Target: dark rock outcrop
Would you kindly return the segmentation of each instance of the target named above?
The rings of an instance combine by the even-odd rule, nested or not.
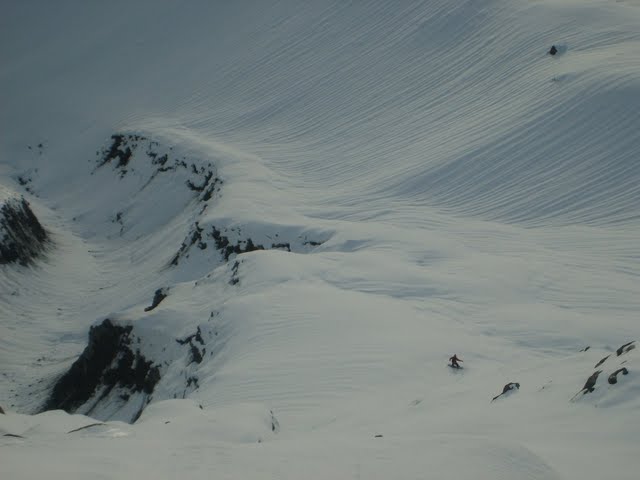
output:
[[[231,270],[232,274],[231,278],[229,282],[230,285],[236,285],[240,282],[239,273],[239,269],[240,263],[236,260],[233,265]]]
[[[206,352],[206,349],[202,348],[202,350],[195,344],[196,342],[203,346],[206,345],[205,344],[200,327],[198,327],[196,333],[189,336],[183,339],[176,339],[176,342],[181,345],[189,344],[191,357],[189,364],[194,363],[200,364],[202,361]]]
[[[135,149],[138,141],[143,141],[147,139],[138,135],[133,135],[115,134],[110,137],[112,141],[109,147],[102,152],[103,155],[99,167],[117,160],[116,167],[121,169],[127,166],[133,154],[132,148]]]
[[[116,386],[135,392],[151,394],[160,378],[159,367],[144,358],[139,351],[132,350],[131,326],[122,326],[112,323],[108,318],[90,329],[88,346],[70,368],[56,383],[49,398],[45,404],[43,410],[62,409],[68,412],[72,412],[92,398],[99,388],[106,387],[101,395],[105,396]]]
[[[272,410],[270,410],[271,424],[271,429],[273,433],[279,433],[280,429],[280,425]]]
[[[628,369],[623,367],[610,374],[608,378],[608,383],[611,384],[615,384],[618,382],[617,375],[620,373],[624,374],[622,375],[627,375],[628,373]]]
[[[194,174],[199,174],[203,175],[202,184],[197,185],[189,179],[187,182],[187,187],[191,190],[198,193],[202,193],[201,201],[207,201],[211,199],[215,191],[219,189],[218,183],[222,181],[218,178],[213,176],[213,172],[209,170],[205,172],[204,171],[200,172],[192,165]]]
[[[515,382],[508,382],[503,388],[503,389],[502,393],[494,397],[493,397],[491,401],[493,401],[512,390],[517,390],[520,388],[520,384]]]
[[[207,237],[213,240],[215,247],[223,257],[225,262],[229,260],[232,255],[237,255],[258,250],[265,250],[264,246],[260,244],[255,244],[250,237],[245,240],[238,240],[235,244],[219,230],[213,225],[210,233],[205,232],[198,222],[195,222],[189,235],[181,245],[178,251],[170,261],[170,265],[177,266],[183,257],[188,258],[190,249],[196,244],[201,251],[207,248]],[[279,244],[278,248],[290,248],[290,244]]]
[[[195,222],[195,223],[188,239],[185,239],[177,253],[175,254],[170,262],[170,265],[177,266],[181,258],[185,256],[188,257],[188,253],[190,249],[193,245],[198,244],[199,248],[203,250],[207,248],[207,244],[202,241],[203,229],[199,226],[199,222]]]
[[[110,137],[110,141],[106,147],[96,152],[99,157],[97,169],[109,164],[114,165],[122,178],[135,168],[133,164],[148,160],[155,168],[147,182],[148,185],[157,175],[168,172],[189,172],[196,179],[186,179],[186,186],[192,191],[197,193],[201,202],[207,202],[219,191],[223,181],[215,175],[216,168],[210,163],[205,166],[198,166],[194,163],[188,163],[186,156],[177,157],[172,151],[172,146],[167,150],[162,148],[158,142],[141,135],[133,133],[115,133]],[[161,153],[163,150],[169,153]]]
[[[599,370],[595,372],[588,378],[583,387],[571,400],[572,400],[577,396],[582,393],[584,395],[588,393],[592,393],[595,389],[596,382],[602,370]]]
[[[214,225],[212,228],[211,236],[214,240],[217,249],[221,251],[224,256],[225,261],[228,261],[231,255],[245,253],[265,249],[263,245],[255,245],[250,237],[244,242],[238,241],[235,245],[231,243],[228,237],[224,236],[220,230],[218,230]]]
[[[0,407],[0,414],[5,414],[5,413],[1,406]]]
[[[71,430],[65,433],[69,434],[84,430],[95,426],[100,426],[105,425],[104,423],[100,422],[96,423],[93,423]]]
[[[31,209],[29,203],[23,198],[11,198],[0,207],[0,264],[17,263],[27,267],[35,258],[43,252],[48,241],[48,235]]]
[[[153,310],[154,309],[168,296],[166,290],[161,288],[155,291],[153,301],[152,299],[152,304],[144,309],[145,313]]]
[[[635,349],[635,340],[625,344],[618,348],[616,352],[617,356],[619,356],[630,351],[631,350]]]
[[[603,364],[610,356],[611,355],[607,355],[598,362],[594,367],[595,368],[596,368]]]
[[[552,45],[552,46],[548,52],[549,54],[553,56],[557,54],[558,52],[558,50],[555,45]]]

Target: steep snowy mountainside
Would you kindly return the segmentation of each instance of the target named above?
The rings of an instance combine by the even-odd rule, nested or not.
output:
[[[321,203],[326,196],[347,203],[341,184],[364,200],[389,202],[393,199],[436,207],[452,213],[531,224],[632,222],[638,210],[638,168],[632,153],[639,148],[635,127],[639,121],[634,99],[638,99],[638,9],[635,5],[605,1],[580,2],[478,1],[451,2],[429,0],[390,4],[384,1],[362,3],[326,2],[231,3],[207,2],[187,9],[172,2],[156,2],[151,10],[138,3],[114,18],[116,6],[61,3],[54,14],[37,2],[11,7],[15,20],[4,27],[6,54],[22,59],[1,71],[11,116],[1,118],[13,153],[42,140],[72,162],[101,142],[106,134],[124,126],[142,130],[166,127],[183,127],[257,157],[276,173],[286,188],[302,188],[308,198]],[[546,54],[553,43],[561,48],[555,57]],[[30,30],[19,30],[28,17]],[[63,24],[66,35],[56,33]]]
[[[0,120],[0,204],[28,204],[51,242],[33,262],[0,264],[0,407],[0,466],[9,478],[173,478],[420,478],[446,474],[464,478],[636,478],[639,429],[632,420],[640,407],[638,367],[640,250],[640,135],[640,4],[630,0],[427,0],[343,2],[333,0],[92,2],[14,2],[0,20],[0,91],[4,92]],[[454,352],[464,360],[459,371],[445,365]]]

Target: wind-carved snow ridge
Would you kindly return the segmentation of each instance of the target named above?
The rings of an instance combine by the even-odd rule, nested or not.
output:
[[[296,253],[309,253],[316,247],[322,245],[326,240],[326,234],[306,232],[301,228],[273,225],[267,225],[255,223],[243,226],[235,225],[218,227],[210,221],[202,227],[200,222],[195,222],[189,234],[169,263],[174,266],[180,265],[182,260],[190,258],[194,247],[201,251],[210,250],[210,244],[216,253],[209,254],[217,257],[220,262],[226,262],[240,254],[256,251],[273,249]]]
[[[222,183],[220,179],[215,176],[215,167],[210,163],[199,165],[193,161],[189,162],[186,156],[176,156],[172,154],[173,147],[162,148],[159,142],[147,138],[139,134],[129,133],[118,133],[111,136],[111,144],[96,153],[100,158],[98,168],[102,167],[108,164],[113,165],[119,172],[122,178],[130,172],[134,172],[146,168],[142,166],[137,166],[131,163],[135,153],[146,155],[150,161],[152,168],[155,167],[147,181],[142,188],[144,188],[154,180],[158,174],[183,170],[190,171],[192,177],[185,180],[186,186],[192,191],[198,193],[198,200],[205,202],[211,199],[215,191],[219,191],[218,183]]]
[[[217,356],[226,343],[223,315],[208,310],[218,304],[211,290],[222,283],[236,287],[218,299],[220,303],[239,294],[241,286],[239,254],[269,250],[277,250],[290,253],[311,253],[328,239],[332,233],[308,225],[277,223],[217,215],[216,208],[223,193],[223,184],[212,156],[186,145],[172,146],[171,137],[158,138],[138,132],[120,132],[112,135],[96,153],[97,161],[89,179],[92,193],[100,200],[87,205],[77,218],[78,222],[91,222],[109,238],[119,239],[146,255],[154,251],[148,244],[160,244],[164,253],[173,238],[182,231],[186,238],[167,264],[157,264],[158,274],[166,275],[167,283],[148,291],[149,298],[130,307],[102,317],[90,328],[87,347],[62,375],[52,383],[50,393],[39,410],[62,409],[70,413],[86,414],[101,420],[116,419],[134,423],[149,403],[167,399],[188,397],[200,388],[203,368],[207,379],[216,368]],[[186,313],[181,303],[201,295],[207,310]],[[208,281],[198,282],[205,273]],[[113,223],[119,227],[117,232],[113,230]]]
[[[28,265],[43,252],[49,239],[47,233],[33,212],[28,202],[23,198],[10,197],[4,200],[0,197],[0,264],[17,263],[24,266]]]
[[[132,230],[144,234],[164,223],[158,218],[165,217],[164,222],[170,217],[164,213],[172,212],[172,216],[187,213],[193,219],[189,231],[169,262],[170,266],[177,266],[192,255],[194,248],[200,250],[205,257],[215,257],[211,265],[228,261],[231,256],[256,250],[278,249],[296,253],[307,253],[327,240],[327,234],[309,231],[308,227],[270,224],[263,222],[237,223],[228,218],[219,219],[213,214],[210,204],[222,194],[224,183],[214,162],[178,153],[174,148],[140,133],[117,133],[112,135],[106,145],[96,152],[98,162],[94,174],[109,167],[117,172],[120,180],[130,197],[126,204],[120,203],[113,206],[107,215],[113,223],[120,225],[119,234],[124,236]],[[149,216],[157,217],[155,224],[150,223]],[[188,206],[193,199],[198,203]],[[147,224],[147,228],[142,228],[142,223]],[[177,210],[181,205],[185,210]]]
[[[170,140],[157,138],[138,132],[116,132],[96,152],[97,161],[90,180],[97,202],[87,211],[78,216],[78,221],[116,225],[118,229],[115,233],[119,236],[134,240],[153,233],[180,216],[201,214],[220,191],[223,181],[219,178],[216,166],[213,160],[197,153],[180,151],[170,144]]]

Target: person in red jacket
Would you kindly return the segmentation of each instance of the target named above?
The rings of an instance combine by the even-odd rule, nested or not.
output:
[[[461,366],[457,363],[459,362],[463,362],[463,360],[459,359],[455,353],[453,356],[449,358],[450,363],[451,361],[451,366],[455,368],[461,368]]]

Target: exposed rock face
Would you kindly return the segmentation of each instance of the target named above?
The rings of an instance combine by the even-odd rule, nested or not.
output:
[[[589,376],[583,387],[571,400],[575,399],[578,395],[582,394],[584,395],[594,392],[598,377],[604,370],[596,370],[593,374]]]
[[[152,299],[152,304],[144,309],[145,313],[151,311],[157,307],[168,295],[167,294],[167,290],[165,289],[159,289],[155,291],[153,301]]]
[[[202,334],[200,327],[198,327],[196,333],[187,337],[184,339],[175,339],[181,345],[189,344],[190,348],[191,358],[189,364],[194,363],[200,364],[204,358],[206,352],[205,348],[200,349],[196,344],[196,342],[204,347],[205,343],[203,339]]]
[[[185,156],[179,157],[170,152],[173,148],[169,148],[169,153],[157,142],[144,136],[133,133],[116,133],[111,136],[109,144],[95,154],[99,155],[98,168],[108,165],[114,166],[122,178],[135,169],[133,164],[138,163],[138,167],[144,168],[142,164],[149,162],[153,169],[149,182],[153,180],[157,175],[168,172],[190,172],[192,179],[186,180],[186,187],[197,194],[199,201],[208,202],[220,188],[222,181],[215,173],[215,168],[210,162],[205,166],[189,162]]]
[[[627,375],[628,373],[628,369],[623,367],[615,371],[611,374],[609,375],[608,379],[608,383],[611,384],[615,384],[618,382],[617,375],[620,373],[624,374],[622,375]]]
[[[159,367],[146,360],[138,351],[132,350],[130,335],[133,327],[116,325],[106,318],[102,323],[91,328],[89,334],[89,344],[77,360],[73,363],[68,372],[61,377],[55,385],[50,397],[42,410],[61,409],[72,412],[89,400],[96,392],[99,387],[107,388],[101,395],[105,396],[116,386],[135,392],[151,394],[160,378]]]
[[[610,356],[611,355],[607,355],[598,362],[594,367],[595,368],[597,368],[603,364]]]
[[[42,253],[48,240],[47,233],[38,220],[31,209],[28,202],[23,198],[11,198],[0,205],[0,264],[17,263],[26,266]]]
[[[117,160],[116,167],[123,168],[127,166],[133,154],[132,147],[135,149],[137,142],[146,140],[146,138],[136,135],[131,135],[115,134],[111,136],[112,142],[108,149],[103,150],[103,157],[100,166]]]
[[[222,261],[227,262],[233,257],[241,254],[261,250],[268,250],[275,249],[289,252],[296,251],[304,251],[304,247],[321,245],[323,241],[314,241],[302,240],[298,237],[295,242],[289,241],[272,242],[263,244],[255,242],[251,237],[243,235],[239,227],[218,229],[214,224],[207,228],[203,228],[197,221],[192,225],[191,230],[170,262],[170,265],[177,266],[183,258],[188,258],[193,247],[197,246],[201,251],[207,249],[210,242],[219,253]],[[273,233],[273,237],[279,237],[277,231]]]
[[[635,349],[635,340],[625,344],[618,348],[616,352],[617,356],[619,356],[632,350]]]
[[[501,396],[506,394],[511,391],[520,389],[520,384],[516,382],[508,382],[503,388],[503,392],[498,395],[492,398],[492,402]]]

